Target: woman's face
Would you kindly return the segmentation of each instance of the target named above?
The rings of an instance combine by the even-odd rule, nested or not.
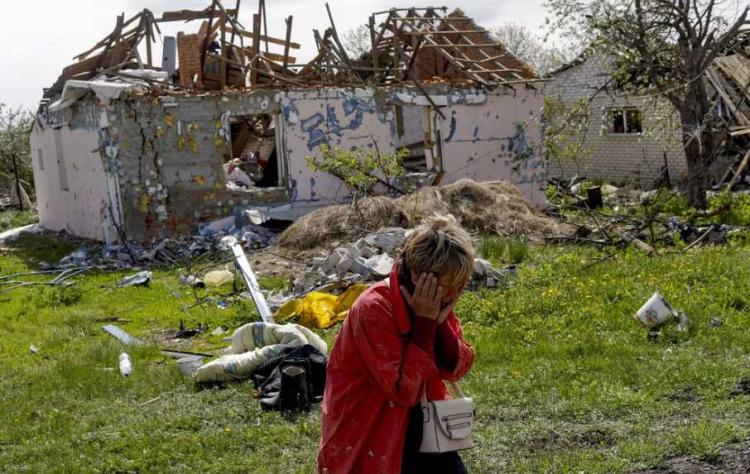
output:
[[[443,275],[438,275],[438,282],[443,290],[441,300],[441,305],[445,305],[453,301],[459,297],[464,290],[468,282],[468,277],[464,277],[456,275],[447,274]],[[411,271],[412,281],[416,282],[419,278],[420,274]]]

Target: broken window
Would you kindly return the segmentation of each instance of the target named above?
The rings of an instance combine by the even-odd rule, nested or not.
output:
[[[280,186],[279,150],[276,141],[276,130],[274,118],[269,114],[258,114],[243,116],[234,116],[230,118],[231,154],[223,165],[228,189],[239,191]]]
[[[394,105],[395,130],[395,135],[393,138],[394,145],[396,149],[407,148],[410,152],[405,158],[403,162],[404,167],[407,172],[424,172],[428,170],[425,148],[425,140],[424,111],[427,107],[412,105]]]
[[[613,134],[639,134],[643,132],[642,125],[642,115],[640,110],[636,109],[614,109],[609,111],[610,125],[611,123],[609,132]]]

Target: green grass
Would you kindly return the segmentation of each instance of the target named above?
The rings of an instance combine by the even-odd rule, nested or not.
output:
[[[750,397],[732,394],[739,379],[750,374],[750,261],[747,247],[703,248],[652,259],[633,251],[592,266],[603,254],[588,248],[531,248],[510,288],[465,294],[457,310],[477,354],[475,366],[462,385],[477,403],[476,448],[463,454],[471,472],[567,472],[606,473],[660,466],[670,456],[687,455],[709,458],[721,447],[748,437]],[[195,300],[193,292],[177,283],[178,269],[156,271],[150,287],[114,289],[124,272],[86,274],[70,289],[31,287],[0,293],[0,394],[0,471],[112,471],[268,472],[277,473],[314,472],[315,453],[320,431],[319,409],[294,419],[261,411],[247,384],[199,391],[152,347],[128,348],[135,368],[132,377],[126,380],[113,370],[123,346],[103,332],[97,318],[117,316],[130,321],[117,323],[134,335],[151,342],[180,324],[233,327],[257,319],[251,304],[233,302],[223,311],[213,303],[187,309]],[[657,289],[693,322],[687,336],[668,331],[656,341],[650,341],[631,315]],[[0,275],[24,270],[29,253],[0,256]],[[220,337],[205,335],[193,340],[192,350],[208,350],[221,346]],[[261,285],[282,287],[284,279],[263,280]],[[715,315],[725,324],[713,329],[708,322]],[[30,343],[40,350],[31,355]],[[231,284],[217,292],[229,293]]]
[[[38,222],[38,218],[36,213],[32,211],[27,211],[8,210],[0,212],[0,232],[10,229]]]

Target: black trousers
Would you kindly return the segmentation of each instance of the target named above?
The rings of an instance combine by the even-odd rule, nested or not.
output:
[[[411,409],[409,419],[404,446],[401,474],[469,474],[458,452],[454,452],[433,454],[419,452],[419,448],[422,440],[423,416],[421,405],[418,404]]]

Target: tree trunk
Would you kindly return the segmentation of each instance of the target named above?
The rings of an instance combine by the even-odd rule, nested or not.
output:
[[[687,189],[687,196],[689,205],[698,209],[705,209],[707,203],[706,198],[706,191],[710,189],[711,183],[710,169],[712,164],[716,159],[718,145],[713,132],[714,118],[704,85],[702,80],[696,80],[689,85],[685,100],[679,110],[681,118],[683,137],[683,144],[687,165],[688,176]]]

